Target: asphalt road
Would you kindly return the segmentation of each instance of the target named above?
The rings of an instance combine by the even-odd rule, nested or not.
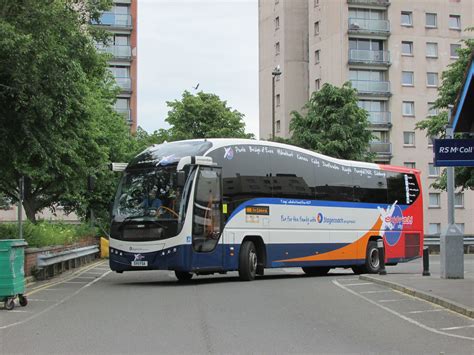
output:
[[[363,281],[348,271],[341,269],[334,270],[326,277],[307,277],[298,269],[269,270],[266,275],[252,282],[239,282],[236,273],[220,276],[199,277],[186,284],[178,283],[171,272],[159,271],[116,274],[110,272],[106,262],[99,262],[79,271],[48,283],[36,284],[29,289],[29,306],[8,312],[0,308],[0,354],[22,353],[26,354],[121,353],[133,354],[148,353],[162,354],[181,353],[355,353],[359,354],[376,353],[426,353],[433,354],[474,353],[474,322],[470,319],[431,304],[378,285]],[[421,261],[401,266],[404,270],[419,269]]]

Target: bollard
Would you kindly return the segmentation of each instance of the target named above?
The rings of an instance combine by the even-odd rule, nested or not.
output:
[[[424,247],[423,250],[423,271],[422,275],[425,276],[430,276],[429,267],[429,249],[428,247]]]
[[[385,267],[385,263],[384,246],[382,238],[377,240],[377,245],[379,253],[379,275],[386,275],[387,273]]]

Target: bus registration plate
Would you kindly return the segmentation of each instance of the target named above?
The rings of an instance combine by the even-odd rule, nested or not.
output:
[[[140,267],[144,267],[148,266],[148,261],[144,260],[134,260],[136,261],[131,261],[131,266]]]

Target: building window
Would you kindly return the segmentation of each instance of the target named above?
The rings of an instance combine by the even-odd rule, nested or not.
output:
[[[426,45],[426,57],[437,58],[438,56],[438,44],[435,42],[427,42]]]
[[[402,85],[405,86],[414,86],[414,72],[410,71],[402,71]]]
[[[275,30],[279,29],[280,24],[279,17],[276,17],[275,20]]]
[[[280,94],[277,94],[276,97],[276,106],[280,106]]]
[[[279,55],[280,53],[280,44],[278,41],[275,45],[275,55]]]
[[[428,234],[431,235],[440,234],[441,230],[441,224],[439,223],[429,223]]]
[[[416,167],[416,163],[414,162],[405,162],[403,163],[405,167],[412,169],[415,169]]]
[[[440,193],[429,193],[429,207],[432,208],[439,208],[440,206]]]
[[[438,177],[440,174],[440,167],[435,166],[434,163],[429,163],[428,165],[429,167],[428,172],[428,176],[431,177]]]
[[[461,45],[459,44],[450,44],[450,57],[453,58],[459,58],[459,56],[457,52],[457,50],[461,48]]]
[[[438,85],[438,73],[428,72],[427,75],[427,86],[430,87],[437,87]]]
[[[464,226],[464,223],[455,223],[455,224],[461,232],[463,235],[465,230]]]
[[[412,56],[413,54],[413,42],[407,41],[402,41],[402,55],[408,55]]]
[[[401,13],[401,25],[404,26],[413,26],[412,13],[413,12],[403,11]]]
[[[426,13],[426,25],[424,25],[428,28],[436,28],[437,26],[437,14],[435,13]]]
[[[450,29],[461,30],[461,23],[460,16],[458,15],[450,15],[449,18],[449,27]]]
[[[403,116],[413,116],[415,115],[414,108],[414,102],[410,101],[403,101],[402,104],[402,112]]]
[[[455,193],[454,200],[454,206],[457,208],[464,208],[464,194],[461,192],[457,192],[459,193]]]
[[[315,56],[315,64],[321,63],[320,62],[320,50],[317,50],[314,52]]]
[[[320,6],[319,5],[319,0],[314,0],[314,7]]]
[[[319,91],[320,89],[320,79],[316,79],[315,82],[315,91]]]
[[[403,133],[403,141],[405,146],[415,146],[415,132],[412,132],[406,131],[404,132]]]
[[[314,35],[319,35],[319,21],[318,21],[314,23]]]
[[[276,132],[278,132],[279,134],[280,130],[280,120],[277,120],[276,123]]]
[[[434,107],[435,102],[429,102],[428,105],[428,117],[436,116],[439,113],[438,108]]]

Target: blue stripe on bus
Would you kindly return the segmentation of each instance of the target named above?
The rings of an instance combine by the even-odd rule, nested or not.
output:
[[[360,209],[375,209],[378,207],[386,208],[389,204],[373,203],[364,203],[352,202],[334,201],[312,200],[291,199],[275,198],[256,198],[244,202],[237,207],[232,213],[227,220],[228,221],[234,217],[238,213],[243,209],[248,206],[257,205],[277,205],[300,206],[323,207],[357,208]],[[400,203],[399,207],[404,211],[409,205],[401,205]]]

